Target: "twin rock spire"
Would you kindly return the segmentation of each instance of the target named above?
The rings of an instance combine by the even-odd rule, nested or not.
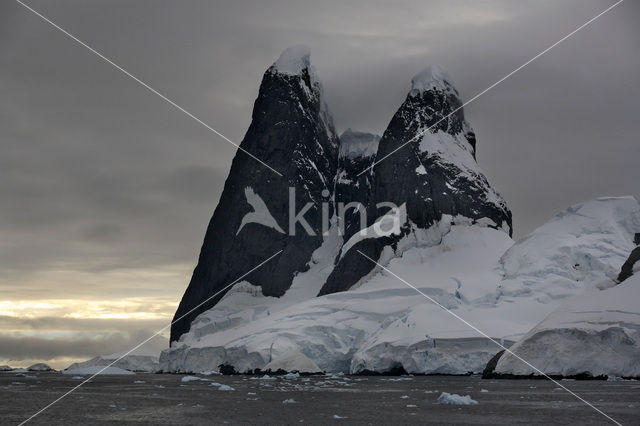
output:
[[[280,172],[282,178],[239,150],[236,154],[219,203],[208,226],[197,265],[174,319],[187,315],[172,325],[170,341],[176,341],[186,332],[199,314],[211,308],[224,296],[224,292],[195,309],[198,305],[280,250],[279,256],[242,279],[261,288],[263,295],[279,297],[287,292],[296,274],[308,270],[311,264],[324,260],[333,269],[316,295],[348,290],[371,271],[374,265],[359,252],[378,260],[385,246],[396,250],[398,241],[417,229],[427,229],[446,216],[461,216],[511,233],[511,214],[502,198],[491,187],[475,161],[475,135],[464,117],[459,96],[449,77],[438,67],[429,67],[414,77],[411,90],[381,137],[349,130],[338,137],[322,95],[322,86],[311,64],[309,50],[301,45],[284,51],[278,60],[265,72],[253,110],[251,124],[240,146]],[[368,226],[386,212],[376,207],[377,203],[388,202],[406,206],[407,219],[399,234],[353,242],[344,254],[340,249],[361,227],[359,212],[352,211],[345,213],[344,234],[339,238],[337,251],[327,250],[328,259],[318,259],[319,248],[328,244],[322,231],[327,214],[335,221],[337,204],[341,203],[360,202],[367,211]],[[315,232],[309,233],[300,222],[294,224],[294,232],[286,232],[292,212],[305,210],[304,219]],[[376,158],[382,158],[406,143],[406,145],[371,169]]]

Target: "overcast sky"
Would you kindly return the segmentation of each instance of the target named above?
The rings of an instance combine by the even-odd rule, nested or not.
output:
[[[130,342],[169,321],[194,267],[207,224],[221,192],[235,148],[178,111],[13,1],[0,2],[0,349],[0,359],[19,364],[32,360],[49,359],[61,366],[70,359],[127,349]],[[351,128],[381,133],[408,92],[411,77],[429,64],[439,64],[447,69],[464,99],[469,99],[613,3],[593,0],[465,1],[212,1],[28,0],[28,4],[238,143],[250,124],[251,111],[264,70],[291,44],[308,44],[338,130]],[[493,185],[501,192],[513,212],[516,239],[523,236],[559,211],[576,202],[608,195],[639,195],[640,176],[637,120],[640,115],[640,5],[628,0],[466,108],[467,117],[477,134],[477,159]],[[46,343],[55,336],[59,345]]]

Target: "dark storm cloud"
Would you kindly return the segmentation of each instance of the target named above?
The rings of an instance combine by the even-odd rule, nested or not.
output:
[[[128,267],[151,268],[168,264],[194,264],[208,220],[217,202],[235,149],[18,5],[9,1],[0,3],[0,199],[0,288],[18,288],[26,274],[61,267],[82,271],[101,271]],[[608,1],[350,1],[312,2],[288,1],[102,1],[66,0],[53,3],[35,0],[28,3],[238,143],[247,129],[262,73],[288,45],[308,43],[337,126],[382,132],[409,88],[411,76],[428,64],[439,63],[448,69],[464,98],[468,99],[610,5]],[[478,137],[478,158],[482,168],[513,209],[517,236],[523,235],[560,210],[578,201],[606,195],[638,194],[639,179],[636,117],[640,114],[638,5],[627,1],[465,109]],[[171,291],[188,281],[186,275]]]

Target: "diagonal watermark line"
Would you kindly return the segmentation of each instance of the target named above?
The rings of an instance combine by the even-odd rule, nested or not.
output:
[[[452,311],[399,276],[383,265],[379,263],[363,253],[359,250],[357,250],[361,255],[399,280],[439,307],[441,308],[471,328],[475,331],[495,344],[519,360],[535,370],[558,386],[565,390],[578,399],[599,413],[618,426],[622,426],[621,424],[605,413],[569,389],[558,382],[524,359],[519,356],[499,342]]]
[[[453,115],[488,92],[542,56],[566,40],[574,35],[617,6],[625,0],[618,0],[618,1],[565,36],[536,55],[482,91],[477,94],[434,124],[410,139],[380,159],[377,160],[364,170],[360,172],[357,177],[369,171],[372,171],[375,166],[407,145],[421,137],[432,130],[439,124]]]
[[[20,0],[14,0],[19,4],[61,32],[102,59],[149,91],[158,96],[165,101],[215,134],[236,147],[241,151],[257,161],[281,177],[284,176],[279,172],[237,144],[221,133],[187,110],[134,75],[108,58],[98,51],[90,46],[31,7]]]
[[[62,395],[41,409],[19,424],[21,426],[25,424],[36,417],[91,380],[135,350],[147,343],[149,341],[162,333],[172,325],[185,317],[210,300],[243,279],[250,274],[283,252],[280,250],[250,270],[208,298],[190,310],[180,317],[174,320],[169,324],[161,329],[153,335],[140,343],[103,368]]]

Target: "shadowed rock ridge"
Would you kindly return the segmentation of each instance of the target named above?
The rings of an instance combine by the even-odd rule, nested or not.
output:
[[[253,110],[251,124],[240,146],[280,172],[282,177],[239,150],[235,156],[220,199],[208,226],[197,265],[187,289],[174,316],[170,340],[174,341],[189,330],[191,322],[201,313],[211,308],[225,295],[225,291],[210,300],[206,300],[280,250],[280,255],[243,279],[260,288],[263,294],[270,296],[282,296],[290,286],[295,273],[306,269],[312,253],[322,242],[320,202],[324,191],[332,192],[338,157],[338,139],[322,98],[322,88],[309,61],[309,51],[299,46],[286,50],[276,62],[265,72]],[[239,230],[242,218],[253,210],[247,199],[247,188],[260,197],[284,232],[255,223],[247,223]],[[314,207],[305,213],[305,218],[315,232],[315,236],[309,235],[299,224],[295,236],[288,235],[289,187],[296,187],[296,211],[300,211],[307,202],[314,202]]]
[[[460,215],[473,219],[491,219],[495,228],[502,228],[512,233],[511,213],[502,198],[495,192],[478,166],[475,159],[476,138],[471,126],[466,122],[462,109],[455,111],[463,104],[450,78],[439,67],[428,67],[412,79],[412,88],[405,100],[393,117],[379,142],[376,158],[379,162],[370,173],[371,191],[368,213],[369,226],[386,211],[377,209],[377,203],[392,202],[399,206],[406,203],[408,221],[405,225],[401,235],[364,240],[354,245],[341,259],[318,295],[322,295],[347,290],[376,266],[357,251],[378,260],[384,247],[391,246],[395,249],[397,241],[414,229],[426,229],[441,219],[443,214],[455,216]]]
[[[226,290],[210,300],[206,300],[281,249],[283,253],[243,279],[268,296],[281,296],[289,289],[296,274],[308,269],[312,253],[323,243],[321,202],[328,202],[330,215],[336,214],[336,203],[357,201],[366,206],[368,226],[386,212],[375,207],[378,202],[392,202],[399,206],[406,205],[407,219],[401,234],[361,241],[334,259],[335,267],[318,294],[323,295],[348,290],[371,271],[374,265],[359,254],[358,250],[377,260],[386,246],[395,247],[399,240],[413,230],[429,228],[446,214],[484,221],[511,234],[511,214],[502,198],[495,192],[478,166],[475,159],[476,137],[462,110],[454,111],[463,104],[449,77],[438,67],[428,68],[414,77],[411,90],[389,124],[382,137],[350,130],[342,134],[340,143],[322,98],[322,88],[310,63],[308,49],[298,46],[289,49],[265,72],[253,110],[251,124],[240,146],[283,174],[282,178],[241,151],[236,154],[219,203],[209,224],[196,268],[174,317],[170,341],[175,341],[188,331],[195,318],[219,302]],[[300,212],[308,201],[314,204],[303,216],[316,234],[312,236],[298,224],[294,235],[289,235],[289,187],[296,187],[295,212]],[[343,243],[360,229],[359,214],[352,210],[345,215]],[[243,219],[254,211],[257,205],[265,205],[273,219],[260,223]],[[383,158],[408,141],[409,143],[371,169],[372,162]]]

